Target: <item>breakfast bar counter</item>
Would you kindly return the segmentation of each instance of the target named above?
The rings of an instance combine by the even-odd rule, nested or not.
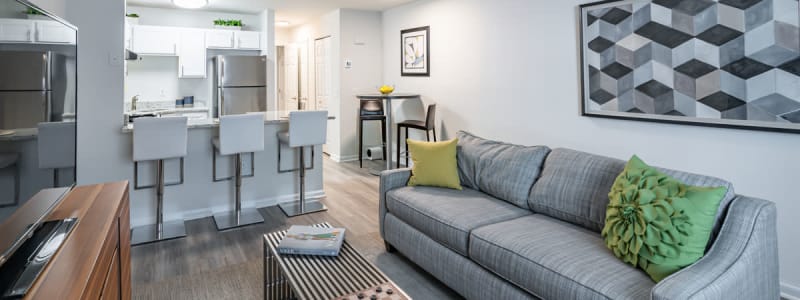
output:
[[[222,156],[217,153],[212,145],[212,139],[218,136],[219,121],[215,119],[190,120],[188,122],[187,153],[184,159],[184,183],[180,185],[166,186],[164,193],[164,221],[189,220],[211,216],[214,214],[233,210],[234,200],[233,195],[234,181],[215,182],[211,176],[215,167],[218,177],[228,177],[234,174],[234,160],[232,156]],[[278,171],[296,168],[300,160],[298,152],[286,146],[280,146],[276,133],[288,130],[289,112],[283,111],[261,112],[264,116],[264,151],[255,152],[251,161],[249,153],[242,156],[243,183],[242,188],[242,205],[246,208],[257,208],[273,206],[283,202],[295,201],[299,193],[299,184],[295,173]],[[154,189],[146,189],[136,190],[131,188],[131,222],[133,227],[155,223],[156,193]],[[309,168],[312,164],[311,152],[313,155],[313,168],[307,171],[306,183],[307,197],[311,199],[324,197],[322,173],[322,146],[315,146],[312,151],[306,151],[306,163]],[[139,162],[138,179],[140,185],[149,185],[155,183],[156,175],[156,162]],[[165,182],[177,182],[180,178],[180,159],[165,160]],[[121,128],[124,133],[131,133],[136,129],[130,124]],[[249,178],[251,167],[254,171],[254,176]],[[279,147],[281,158],[280,166],[278,165]],[[216,155],[216,166],[214,162],[213,155]]]

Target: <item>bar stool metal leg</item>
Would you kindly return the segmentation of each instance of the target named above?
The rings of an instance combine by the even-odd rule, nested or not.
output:
[[[280,203],[279,206],[288,217],[292,217],[307,214],[319,212],[328,210],[327,208],[321,201],[312,201],[306,204],[305,193],[305,175],[306,171],[305,162],[305,147],[298,147],[300,155],[300,165],[299,169],[300,183],[300,187],[299,198],[297,202]]]
[[[234,177],[235,185],[235,207],[234,211],[217,214],[214,215],[214,220],[218,230],[222,231],[223,230],[245,226],[264,222],[264,220],[260,213],[254,208],[243,210],[241,204],[242,169],[241,166],[242,164],[241,153],[234,154],[235,168],[234,166],[235,173]]]
[[[156,187],[157,204],[156,224],[132,228],[131,245],[137,245],[166,240],[184,237],[186,236],[185,227],[183,221],[177,221],[164,223],[163,218],[163,201],[165,184],[164,165],[164,160],[157,160],[156,176],[157,180],[155,187]]]

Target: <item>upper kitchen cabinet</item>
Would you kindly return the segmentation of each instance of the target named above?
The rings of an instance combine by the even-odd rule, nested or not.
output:
[[[260,32],[246,31],[235,31],[236,48],[246,50],[256,50],[260,49]]]
[[[234,32],[227,30],[208,30],[206,33],[206,38],[207,44],[205,45],[209,48],[220,49],[231,49],[235,48]]]
[[[206,35],[202,30],[186,29],[180,32],[178,53],[179,67],[179,78],[205,78],[206,76],[207,65],[206,56]]]
[[[36,28],[33,21],[21,19],[0,19],[0,41],[5,42],[33,42],[33,33]]]
[[[35,21],[35,42],[40,43],[51,43],[74,44],[76,43],[76,35],[74,30],[56,21]]]
[[[177,51],[179,39],[179,31],[176,27],[153,26],[137,25],[139,26],[133,26],[131,41],[134,53],[135,52],[142,55],[178,55]]]

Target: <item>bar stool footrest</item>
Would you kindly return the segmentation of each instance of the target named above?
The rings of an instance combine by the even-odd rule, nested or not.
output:
[[[305,210],[301,212],[300,208],[300,204],[298,201],[292,202],[280,203],[279,206],[284,213],[289,217],[297,216],[319,212],[328,210],[327,208],[321,201],[315,200],[310,200],[305,203]]]
[[[186,235],[185,226],[183,221],[164,222],[162,229],[162,234],[160,238],[158,237],[156,224],[146,225],[133,228],[131,235],[131,245],[133,246],[150,243],[167,240],[185,237]]]
[[[226,212],[217,214],[215,214],[213,218],[215,222],[216,226],[219,231],[255,224],[261,223],[265,222],[263,218],[256,208],[251,208],[247,209],[242,209],[240,212],[238,222],[237,220],[235,211]]]

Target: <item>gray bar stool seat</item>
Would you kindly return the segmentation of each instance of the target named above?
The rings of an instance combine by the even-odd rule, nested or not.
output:
[[[38,137],[37,141],[39,166],[40,169],[53,169],[53,187],[59,187],[59,169],[70,168],[75,168],[75,137],[76,131],[75,122],[44,122],[38,124]]]
[[[306,170],[305,161],[305,147],[311,147],[312,151],[312,169],[314,158],[314,147],[326,143],[326,136],[328,113],[327,111],[296,111],[290,113],[289,120],[289,128],[288,132],[278,132],[277,137],[279,141],[278,150],[278,168],[279,173],[298,171],[300,179],[300,189],[298,201],[294,202],[281,203],[279,206],[288,217],[328,210],[320,201],[305,202],[305,174]],[[280,165],[281,155],[280,151],[281,145],[287,145],[292,148],[299,150],[300,162],[298,168],[287,170],[281,170]]]
[[[241,195],[242,177],[254,177],[254,152],[264,151],[264,118],[262,114],[247,114],[245,115],[229,115],[220,117],[219,137],[211,140],[215,150],[212,161],[213,165],[213,178],[215,182],[230,180],[235,180],[235,196],[234,211],[213,215],[218,230],[223,230],[253,224],[261,223],[265,221],[256,208],[242,209],[241,205]],[[216,157],[217,153],[221,155],[234,155],[234,175],[226,178],[217,178],[216,165]],[[242,176],[242,158],[243,153],[250,153],[251,165],[250,175]]]
[[[184,158],[187,154],[188,122],[187,117],[165,117],[163,118],[138,118],[134,120],[133,141],[134,181],[134,189],[156,188],[157,201],[156,224],[137,227],[132,229],[131,245],[135,245],[183,237],[186,235],[183,221],[178,221],[163,223],[163,202],[165,186],[171,186],[183,184],[184,178]],[[145,186],[138,186],[138,163],[144,161],[157,161],[155,185]],[[175,159],[180,158],[180,181],[173,183],[165,183],[164,174],[164,161],[168,159]]]
[[[0,203],[0,208],[4,207],[8,207],[17,206],[19,202],[20,186],[20,172],[18,164],[19,158],[19,153],[0,153],[0,170],[13,168],[14,174],[14,197],[12,202],[8,203]]]

